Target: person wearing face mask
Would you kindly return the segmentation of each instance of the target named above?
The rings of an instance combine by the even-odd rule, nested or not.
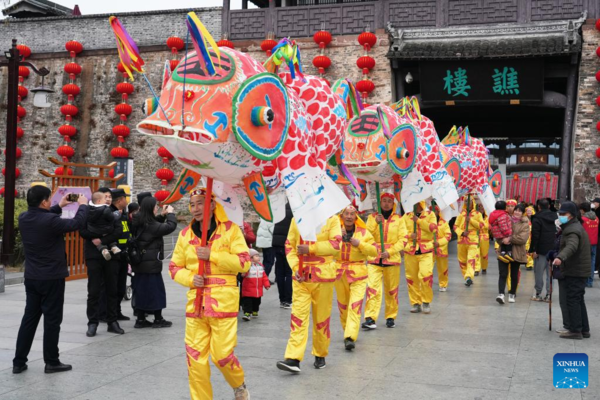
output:
[[[237,319],[240,299],[236,275],[250,271],[251,259],[241,228],[228,219],[223,207],[215,201],[213,197],[206,200],[206,189],[196,189],[190,193],[190,208],[193,218],[192,223],[181,231],[169,266],[170,277],[183,286],[189,288],[187,294],[185,344],[191,400],[213,399],[208,360],[210,355],[215,366],[220,370],[228,384],[234,389],[235,400],[247,400],[249,396],[244,377],[244,372],[234,352],[237,342]],[[203,218],[209,218],[208,241],[206,246],[201,245]],[[208,215],[204,215],[204,201],[211,201]]]
[[[379,253],[374,241],[373,237],[366,228],[365,224],[358,215],[358,211],[353,206],[349,206],[344,209],[339,217],[342,235],[341,249],[336,261],[337,272],[335,286],[341,323],[344,330],[344,341],[345,349],[349,351],[353,350],[359,333],[363,301],[365,296],[368,274],[366,262],[375,258]]]
[[[495,300],[501,305],[505,304],[505,288],[507,285],[507,280],[510,273],[509,303],[515,303],[516,299],[516,292],[518,287],[519,277],[518,273],[520,265],[527,262],[527,252],[525,247],[530,235],[529,219],[525,215],[525,205],[519,204],[514,208],[512,219],[513,221],[512,236],[501,240],[506,244],[512,244],[512,258],[515,260],[507,263],[498,258],[499,274],[499,282],[498,280],[499,294]]]
[[[577,218],[578,209],[574,202],[567,201],[562,203],[558,212],[562,231],[559,252],[552,264],[559,266],[564,282],[563,287],[566,293],[566,312],[568,316],[565,320],[565,330],[560,333],[561,338],[579,340],[590,337],[590,327],[584,298],[586,283],[589,276],[591,261],[591,255],[590,242],[586,232]]]
[[[405,214],[402,219],[406,228],[406,237],[404,246],[405,258],[405,270],[406,280],[408,284],[408,294],[412,307],[410,313],[418,313],[431,314],[431,303],[433,299],[433,265],[434,235],[437,231],[437,222],[435,214],[427,209],[425,202],[421,201],[414,206],[413,211]]]
[[[381,307],[382,297],[385,297],[385,309],[386,327],[391,328],[395,327],[395,320],[398,313],[398,296],[400,277],[401,251],[403,250],[406,231],[400,215],[396,214],[396,207],[393,194],[383,193],[381,197],[381,214],[374,213],[368,217],[367,228],[374,238],[381,256],[368,264],[368,274],[367,301],[365,312],[365,321],[362,325],[362,328],[371,330],[377,328],[376,323]],[[382,252],[381,248],[381,242],[380,225],[382,225],[384,248]],[[384,296],[382,296],[382,280],[383,282],[383,292]]]

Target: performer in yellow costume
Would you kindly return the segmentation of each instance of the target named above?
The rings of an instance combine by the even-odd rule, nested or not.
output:
[[[483,223],[482,215],[476,209],[474,196],[468,195],[464,203],[462,212],[457,218],[454,225],[454,229],[458,236],[458,259],[461,270],[466,286],[471,286],[473,283],[474,272],[479,269],[480,256],[479,241],[479,231],[482,227]]]
[[[400,277],[401,252],[403,249],[406,232],[400,215],[396,214],[396,207],[393,194],[383,193],[381,197],[381,206],[382,214],[374,213],[367,218],[367,229],[374,238],[380,257],[369,263],[368,268],[367,299],[365,313],[365,322],[361,325],[365,329],[375,329],[377,319],[380,313],[382,297],[385,297],[385,309],[386,327],[391,328],[395,327],[395,320],[398,313],[398,296]],[[381,230],[383,230],[384,252],[381,251]],[[382,279],[383,281],[383,290],[384,296],[382,296]]]
[[[307,343],[310,313],[312,307],[313,321],[313,340],[312,353],[315,357],[314,367],[318,369],[324,368],[330,342],[330,322],[334,285],[336,278],[336,265],[333,258],[339,255],[341,240],[341,228],[338,216],[330,218],[317,236],[316,242],[302,240],[295,219],[291,223],[286,243],[287,260],[293,272],[293,292],[294,298],[291,311],[291,330],[285,354],[285,360],[277,363],[279,369],[290,372],[300,372],[300,363],[303,359]]]
[[[437,231],[434,235],[434,252],[436,265],[438,274],[439,290],[441,292],[446,292],[448,284],[448,243],[450,242],[452,234],[448,223],[442,218],[439,207],[432,201],[432,205],[437,221]]]
[[[489,219],[485,212],[482,204],[478,204],[477,207],[478,211],[482,214],[483,225],[479,231],[479,238],[480,260],[480,268],[483,275],[487,274],[487,270],[489,262],[489,250],[490,246],[489,225]]]
[[[341,250],[336,262],[337,270],[337,277],[335,286],[342,327],[344,331],[344,342],[346,350],[354,350],[359,331],[363,301],[365,294],[368,274],[366,262],[378,256],[377,248],[374,242],[373,236],[369,233],[364,222],[358,217],[356,208],[349,206],[341,213],[339,222],[342,230],[342,241]]]
[[[529,253],[529,249],[531,242],[531,229],[532,225],[531,223],[532,219],[535,214],[535,210],[533,206],[528,206],[526,209],[526,216],[528,217],[530,224],[529,223],[530,229],[530,235],[528,240],[526,244],[527,256],[526,270],[533,270],[534,265],[534,261],[533,257],[531,253]]]
[[[210,353],[213,362],[220,370],[229,384],[234,390],[235,400],[244,400],[250,398],[244,379],[244,372],[234,352],[237,341],[237,318],[239,310],[239,294],[236,275],[248,271],[251,263],[248,249],[242,232],[239,227],[228,219],[223,208],[211,198],[211,214],[204,217],[204,205],[206,194],[204,189],[193,190],[190,199],[190,210],[194,218],[191,225],[181,230],[169,267],[170,276],[178,283],[190,289],[187,293],[185,342],[191,398],[195,400],[204,400],[213,398],[208,357]],[[201,247],[202,222],[205,217],[210,218],[210,228],[208,232],[208,246]]]
[[[433,298],[433,244],[434,234],[437,230],[437,221],[434,213],[427,209],[425,202],[423,201],[415,205],[413,211],[406,213],[402,219],[407,233],[404,245],[405,261],[405,273],[408,286],[408,293],[410,301],[412,305],[411,313],[418,313],[422,312],[428,315],[431,311],[430,304]]]

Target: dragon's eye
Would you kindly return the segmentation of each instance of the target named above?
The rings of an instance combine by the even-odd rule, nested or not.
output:
[[[269,107],[263,106],[257,106],[253,108],[251,114],[251,120],[253,125],[258,127],[259,126],[263,126],[268,125],[273,123],[275,114],[273,110]]]

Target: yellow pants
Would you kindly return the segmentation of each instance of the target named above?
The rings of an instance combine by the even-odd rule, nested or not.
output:
[[[291,317],[291,331],[285,354],[285,359],[295,359],[302,362],[307,343],[310,313],[312,306],[313,322],[313,329],[312,334],[313,340],[312,355],[319,357],[326,357],[328,354],[328,350],[330,342],[330,322],[334,284],[333,282],[323,283],[318,283],[306,282],[300,283],[295,280],[293,282],[293,289],[294,299],[292,304]]]
[[[511,289],[511,274],[510,269],[509,267],[507,278],[507,288],[509,292]],[[520,282],[521,272],[519,268],[518,275],[518,280],[517,278],[518,286],[516,291],[515,289],[515,294],[517,293],[518,289],[519,286],[520,288]]]
[[[368,265],[368,288],[366,289],[367,299],[365,313],[365,318],[370,317],[376,322],[381,309],[382,293],[382,279],[383,281],[383,287],[385,294],[385,318],[388,319],[390,318],[395,319],[398,313],[398,294],[400,279],[400,266],[392,266],[382,267],[375,265]]]
[[[244,372],[237,358],[234,354],[234,349],[237,343],[237,318],[186,318],[185,346],[187,355],[188,375],[191,396],[191,400],[205,400],[213,398],[212,387],[210,381],[211,372],[207,359],[210,353],[213,362],[220,370],[228,384],[234,389],[244,384]]]
[[[405,254],[405,270],[406,280],[408,284],[408,293],[411,305],[426,303],[431,303],[433,298],[433,292],[432,288],[433,282],[433,254],[428,252],[427,254],[415,255]]]
[[[350,338],[356,342],[359,332],[363,300],[365,295],[367,283],[366,279],[355,281],[349,284],[345,272],[335,283],[335,287],[341,323],[344,330],[344,339]]]
[[[534,260],[531,254],[528,253],[527,258],[526,269],[531,270],[529,269],[533,269],[534,264]]]
[[[449,271],[448,268],[448,257],[436,256],[436,267],[437,267],[439,287],[442,288],[447,288],[449,279],[448,276]]]
[[[490,244],[489,240],[482,240],[480,243],[480,264],[481,270],[486,271],[488,267],[489,255],[489,250]]]
[[[468,278],[474,279],[474,271],[480,269],[479,257],[480,259],[480,250],[478,245],[458,244],[458,257],[459,263],[463,277],[465,280]]]

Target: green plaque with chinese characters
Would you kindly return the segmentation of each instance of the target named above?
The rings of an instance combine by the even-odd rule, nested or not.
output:
[[[543,59],[499,59],[498,60],[432,61],[424,61],[420,63],[420,79],[422,102],[427,103],[444,102],[454,104],[468,102],[512,103],[513,104],[541,102],[543,97]]]

